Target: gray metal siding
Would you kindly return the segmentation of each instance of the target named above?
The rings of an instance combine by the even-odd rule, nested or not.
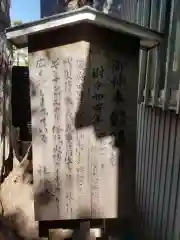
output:
[[[137,1],[135,0],[105,0],[100,4],[102,4],[100,10],[105,11],[103,12],[107,12],[110,14],[112,14],[117,17],[127,21],[134,22],[136,18]],[[95,9],[96,7],[96,6],[99,1],[100,0],[93,0]]]
[[[169,240],[178,239],[178,235],[180,231],[180,185],[179,186],[180,180],[179,178],[180,174],[180,116],[175,114],[175,112],[171,111],[164,112],[160,109],[145,108],[143,105],[138,105],[138,111],[137,152],[136,189],[137,205],[139,212],[139,216],[141,224],[141,228],[148,239]]]
[[[100,11],[101,11],[112,14],[115,16],[128,21],[134,22],[136,17],[137,1],[138,0],[93,0],[89,2],[91,2],[92,6]],[[58,13],[63,12],[67,10],[66,5],[63,0],[40,0],[41,17],[51,16],[52,15]],[[77,1],[75,0],[71,0],[68,2],[74,2],[76,6],[77,5]],[[85,1],[88,2],[90,1]]]
[[[50,16],[64,11],[64,1],[52,0],[40,0],[40,6],[41,18]]]

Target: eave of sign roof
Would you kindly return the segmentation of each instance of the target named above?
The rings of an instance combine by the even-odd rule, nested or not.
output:
[[[28,47],[28,36],[32,35],[37,33],[50,31],[58,28],[75,25],[75,24],[83,22],[87,22],[104,28],[110,29],[114,31],[119,32],[130,35],[130,36],[134,36],[140,39],[140,44],[142,48],[150,49],[156,46],[164,39],[162,34],[147,28],[116,18],[108,14],[103,13],[96,10],[88,6],[72,11],[63,13],[62,13],[48,17],[35,21],[23,24],[18,26],[12,27],[6,29],[6,33],[7,39],[11,41],[15,46],[19,48]]]

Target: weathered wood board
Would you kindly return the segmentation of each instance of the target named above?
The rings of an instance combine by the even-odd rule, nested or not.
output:
[[[136,129],[136,92],[138,64],[138,55],[134,56],[122,54],[116,50],[112,51],[84,41],[34,52],[29,54],[30,70],[30,78],[36,87],[36,96],[31,98],[32,118],[33,150],[33,167],[35,195],[35,208],[36,220],[52,220],[90,218],[116,218],[118,214],[118,204],[120,196],[119,189],[121,170],[119,159],[121,155],[117,145],[131,137],[134,142]]]

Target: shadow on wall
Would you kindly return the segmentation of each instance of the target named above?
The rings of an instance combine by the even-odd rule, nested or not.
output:
[[[116,237],[124,235],[125,236],[135,236],[132,234],[133,228],[133,223],[136,218],[135,215],[135,165],[135,150],[136,146],[135,137],[135,131],[136,124],[130,124],[128,119],[129,111],[125,102],[130,91],[126,78],[131,78],[127,71],[131,71],[127,65],[133,63],[128,58],[137,55],[135,44],[129,51],[123,49],[123,37],[121,36],[122,45],[120,46],[117,44],[115,35],[110,34],[111,38],[108,37],[108,34],[103,37],[108,41],[103,44],[101,39],[95,38],[92,33],[93,38],[90,41],[89,57],[88,58],[85,77],[82,86],[81,97],[75,119],[75,127],[77,130],[81,130],[85,128],[92,127],[96,137],[100,141],[109,136],[113,139],[113,145],[118,151],[118,158],[112,164],[117,164],[118,200],[118,218],[115,220],[107,220],[106,225],[107,231],[105,234]],[[100,59],[96,56],[104,53],[108,55],[101,57],[106,59],[105,69],[104,70]],[[110,69],[113,73],[117,72],[120,73],[119,78],[111,78]],[[112,56],[111,53],[117,51],[119,54]],[[135,112],[133,118],[134,123],[136,122],[136,114]],[[126,129],[134,127],[134,129],[128,132]],[[101,53],[100,47],[106,51]],[[132,113],[136,108],[134,104],[134,110],[131,109]],[[94,35],[98,36],[98,32]],[[119,57],[121,53],[121,59]]]

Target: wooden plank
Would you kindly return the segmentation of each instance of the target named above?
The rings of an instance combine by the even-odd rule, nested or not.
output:
[[[84,239],[84,232],[86,236],[86,234],[89,230],[89,235],[90,239],[95,239],[101,237],[101,229],[97,228],[89,228],[89,222],[82,222],[80,225],[79,233],[78,231],[77,233],[77,228],[75,231],[71,229],[49,229],[49,240],[70,239],[72,238],[77,239]],[[42,240],[46,240],[48,238],[42,238]],[[72,234],[75,233],[76,231],[76,234]]]
[[[71,238],[72,236],[73,231],[69,229],[50,229],[49,232],[49,240],[62,240]]]
[[[80,224],[80,228],[79,235],[78,239],[83,240],[88,240],[92,239],[90,237],[90,222],[88,221],[84,221],[86,222],[81,222]],[[76,239],[75,237],[74,239]]]
[[[35,204],[36,220],[40,221],[47,220],[52,220],[88,218],[116,218],[118,214],[118,194],[123,199],[126,191],[131,193],[133,177],[135,173],[136,125],[137,106],[136,101],[137,96],[138,54],[132,56],[123,54],[115,50],[111,50],[82,41],[71,44],[38,51],[29,54],[30,66],[30,78],[36,86],[37,92],[36,97],[31,97],[33,146],[33,169],[35,189]],[[120,181],[126,182],[123,188],[125,192],[120,195],[118,187],[118,177],[121,159],[123,149],[119,150],[125,143],[125,138],[127,142],[127,148],[132,152],[127,154],[127,160],[131,159],[124,169]],[[130,209],[125,200],[126,210]]]

